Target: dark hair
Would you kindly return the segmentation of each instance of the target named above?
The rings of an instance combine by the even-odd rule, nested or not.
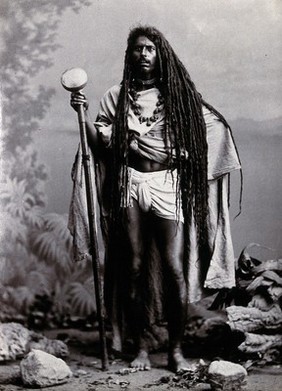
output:
[[[228,126],[224,118],[211,106],[206,104],[202,99],[184,66],[162,33],[152,26],[139,26],[130,31],[128,38],[125,56],[123,78],[117,106],[113,135],[114,172],[113,184],[119,188],[113,188],[113,206],[118,209],[126,194],[128,180],[127,176],[128,156],[128,132],[127,117],[129,105],[129,91],[133,76],[133,72],[130,60],[133,46],[138,37],[145,36],[155,44],[157,52],[159,67],[160,89],[165,102],[166,125],[165,130],[165,135],[168,157],[168,163],[172,164],[173,160],[171,143],[172,139],[178,140],[175,146],[176,160],[175,162],[178,172],[178,196],[181,194],[182,207],[186,223],[190,224],[193,216],[197,229],[200,246],[206,243],[207,237],[208,191],[207,166],[207,145],[206,128],[202,111],[202,104],[205,104]],[[182,151],[189,153],[186,158]]]

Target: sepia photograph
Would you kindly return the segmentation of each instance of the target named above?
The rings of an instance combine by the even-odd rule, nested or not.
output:
[[[0,247],[0,391],[13,391],[38,388],[59,391],[144,390],[280,391],[282,378],[282,180],[282,1],[275,0],[1,0],[0,5],[0,84]]]

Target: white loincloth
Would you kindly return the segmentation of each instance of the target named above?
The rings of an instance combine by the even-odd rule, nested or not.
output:
[[[140,208],[145,212],[151,210],[153,213],[162,218],[184,222],[180,197],[177,199],[177,170],[165,170],[150,172],[140,172],[132,168],[129,168],[129,190],[131,198],[136,200]]]

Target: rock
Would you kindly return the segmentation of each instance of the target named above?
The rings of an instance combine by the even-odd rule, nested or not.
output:
[[[29,331],[24,327],[20,324],[11,322],[13,323],[5,323],[0,325],[0,361],[14,360],[17,358],[23,357],[26,353],[27,345],[29,338]]]
[[[9,357],[10,356],[9,352],[9,348],[6,337],[5,336],[1,330],[0,328],[0,361],[6,361]]]
[[[282,324],[282,311],[279,304],[275,304],[269,311],[263,311],[258,308],[237,306],[231,306],[226,309],[228,317],[228,323],[232,330],[239,330],[245,332],[252,332],[261,330],[276,331],[281,330]]]
[[[88,372],[82,369],[78,369],[75,374],[77,377],[82,376],[88,375]]]
[[[238,364],[233,363],[228,361],[219,360],[217,361],[213,361],[210,365],[208,371],[208,380],[211,385],[213,391],[217,391],[221,390],[228,391],[238,391],[246,384],[245,379],[246,381],[247,372],[244,367]]]
[[[45,387],[62,384],[67,382],[72,376],[72,372],[68,366],[63,360],[45,352],[36,349],[32,349],[32,351],[21,361],[20,366],[21,374],[23,382],[26,386],[30,386]]]
[[[57,357],[67,357],[69,354],[68,348],[66,344],[62,341],[60,340],[53,340],[49,339],[42,335],[32,332],[30,334],[29,351],[33,349],[35,349],[40,350],[53,355]]]
[[[271,335],[265,334],[259,334],[245,333],[246,338],[242,344],[238,346],[239,351],[243,353],[252,357],[256,356],[260,363],[260,365],[268,363],[276,363],[274,362],[280,363],[281,359],[282,338],[280,334]]]
[[[20,367],[19,365],[1,365],[0,368],[0,384],[21,384],[21,380]],[[0,390],[2,390],[2,389],[0,386]]]
[[[67,345],[63,342],[59,340],[51,340],[40,334],[29,330],[20,324],[12,322],[10,323],[6,323],[0,324],[0,361],[7,361],[14,360],[19,358],[23,358],[31,349],[38,349],[54,355],[58,357],[64,357],[68,355],[68,349]]]
[[[246,333],[246,338],[244,342],[238,347],[239,350],[245,353],[253,354],[254,353],[258,353],[261,355],[266,352],[270,349],[277,349],[278,352],[281,349],[282,345],[282,339],[281,334],[272,335],[256,334],[250,333]]]

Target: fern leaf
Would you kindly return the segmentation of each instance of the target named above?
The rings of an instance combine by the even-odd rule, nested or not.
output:
[[[72,306],[74,313],[83,316],[87,316],[94,312],[96,312],[96,308],[95,299],[93,288],[91,289],[87,283],[83,284],[79,282],[75,282],[71,284],[69,293],[70,297],[70,302]]]

